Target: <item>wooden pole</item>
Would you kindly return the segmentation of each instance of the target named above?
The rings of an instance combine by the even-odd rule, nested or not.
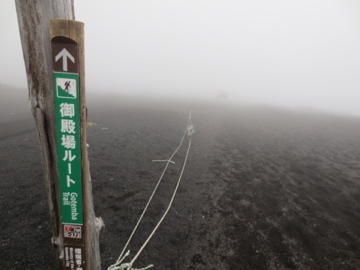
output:
[[[83,27],[82,23],[74,22],[73,0],[15,0],[24,59],[28,81],[30,108],[35,120],[38,131],[42,156],[44,163],[44,170],[53,236],[52,241],[57,248],[60,268],[65,269],[73,269],[65,267],[64,240],[64,231],[61,220],[61,202],[59,186],[59,177],[55,118],[54,101],[53,63],[52,59],[51,40],[55,35],[73,39],[79,45],[80,109],[81,150],[82,154],[81,167],[83,190],[84,222],[84,233],[86,269],[91,270],[101,269],[99,246],[99,232],[102,225],[102,220],[95,217],[94,212],[86,140],[86,109],[85,92]],[[50,31],[50,21],[53,17],[65,19],[52,21],[58,26]]]

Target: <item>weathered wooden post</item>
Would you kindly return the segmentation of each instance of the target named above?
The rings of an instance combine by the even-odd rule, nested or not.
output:
[[[57,248],[59,257],[59,264],[62,269],[81,269],[95,270],[101,269],[98,237],[102,223],[101,219],[96,218],[94,212],[86,142],[86,114],[84,60],[84,42],[83,23],[73,21],[74,17],[73,0],[16,0],[16,4],[19,26],[28,82],[30,106],[37,126],[44,165],[45,176],[53,234],[53,242]]]

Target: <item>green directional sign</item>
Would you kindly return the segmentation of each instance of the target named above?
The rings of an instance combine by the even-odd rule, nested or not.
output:
[[[63,234],[65,239],[82,240],[83,236],[83,203],[81,165],[82,159],[81,155],[80,98],[78,47],[76,43],[71,40],[64,37],[60,37],[52,39],[53,72],[55,117],[56,123],[57,153],[59,181],[60,201],[61,221],[63,229]]]
[[[83,224],[82,193],[81,160],[80,123],[79,92],[79,78],[78,74],[53,72],[55,95],[55,109],[58,162],[59,180],[61,207],[61,211],[62,223],[73,224]]]

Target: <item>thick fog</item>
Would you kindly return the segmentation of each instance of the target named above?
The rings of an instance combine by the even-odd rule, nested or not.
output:
[[[215,0],[147,1],[75,0],[76,19],[85,23],[86,50],[86,79],[88,92],[111,92],[162,95],[215,98],[219,92],[227,93],[227,99],[256,103],[263,103],[294,107],[309,108],[360,115],[360,4],[359,0],[236,0]],[[14,1],[1,1],[0,8],[2,41],[0,46],[0,82],[16,86],[25,86],[26,82],[15,9]]]

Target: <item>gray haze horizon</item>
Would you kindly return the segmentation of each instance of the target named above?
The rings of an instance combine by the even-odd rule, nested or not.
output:
[[[115,92],[126,94],[203,98],[216,98],[218,91],[226,92],[229,100],[289,107],[305,107],[337,113],[360,115],[360,16],[360,0],[274,0],[270,1],[258,0],[223,0],[143,1],[75,0],[75,19],[85,23],[86,88],[89,94]],[[15,87],[27,87],[25,72],[14,1],[4,0],[0,3],[2,41],[0,45],[0,82]]]

